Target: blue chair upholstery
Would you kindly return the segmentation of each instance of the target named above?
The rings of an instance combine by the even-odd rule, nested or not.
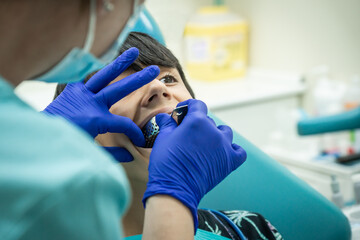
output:
[[[308,185],[291,173],[285,168],[237,133],[234,133],[234,142],[243,147],[247,152],[248,156],[247,161],[204,197],[199,206],[219,210],[247,210],[260,213],[272,222],[278,229],[285,239],[298,240],[308,240],[312,239],[321,240],[347,240],[351,238],[351,233],[349,224],[347,219],[338,208]],[[165,43],[159,28],[146,9],[133,30],[147,33],[157,39],[164,44]],[[224,124],[220,119],[212,115],[217,124]]]
[[[165,42],[163,36],[159,27],[149,12],[145,7],[141,13],[140,11],[139,17],[132,31],[142,32],[148,34],[162,44],[165,45]]]
[[[332,132],[356,129],[360,128],[360,107],[359,107],[352,110],[346,111],[342,113],[328,116],[310,118],[306,118],[300,121],[297,126],[299,135],[308,135],[325,133]]]

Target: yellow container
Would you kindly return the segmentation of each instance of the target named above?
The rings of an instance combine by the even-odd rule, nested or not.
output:
[[[185,28],[184,33],[185,60],[186,68],[190,78],[199,80],[212,81],[240,78],[245,75],[248,57],[248,23],[234,14],[230,13],[226,6],[211,6],[202,8],[190,19]]]

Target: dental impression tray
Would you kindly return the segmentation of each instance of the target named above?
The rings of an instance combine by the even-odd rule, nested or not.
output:
[[[152,148],[152,147],[159,132],[159,126],[157,125],[155,116],[143,127],[142,131],[144,135],[146,143],[145,144],[145,148]],[[171,117],[176,121],[178,125],[180,124],[187,113],[188,109],[188,105],[186,105],[175,108],[171,114]]]

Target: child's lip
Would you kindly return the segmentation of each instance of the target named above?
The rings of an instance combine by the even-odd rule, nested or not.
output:
[[[174,108],[173,107],[165,106],[167,107],[162,107],[158,109],[157,109],[149,114],[148,117],[145,118],[139,125],[140,129],[142,129],[145,125],[147,123],[155,116],[160,113],[164,113],[171,114]]]

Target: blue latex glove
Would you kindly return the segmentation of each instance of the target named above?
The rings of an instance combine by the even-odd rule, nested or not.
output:
[[[242,164],[246,159],[246,152],[239,146],[233,143],[233,134],[231,128],[224,125],[216,126],[215,122],[207,115],[207,108],[205,104],[198,100],[191,99],[177,105],[188,105],[188,112],[179,127],[174,119],[167,114],[157,114],[156,121],[160,128],[160,132],[156,139],[150,156],[149,171],[149,179],[143,201],[145,207],[146,205],[146,199],[154,195],[159,194],[169,195],[177,199],[189,208],[193,216],[195,232],[198,224],[197,213],[198,205],[203,196],[218,184],[228,175]]]
[[[142,146],[146,143],[141,129],[130,119],[126,117],[115,115],[109,112],[109,108],[115,103],[130,93],[155,79],[161,70],[156,66],[150,66],[119,81],[108,86],[107,85],[129,67],[138,56],[138,49],[134,48],[130,48],[111,63],[98,72],[86,83],[80,82],[68,84],[62,93],[42,111],[48,114],[61,116],[76,124],[87,132],[94,138],[99,134],[110,132],[115,133],[124,133],[130,138],[135,145]],[[130,161],[133,159],[129,152],[125,149],[112,147],[106,149],[119,161]]]

